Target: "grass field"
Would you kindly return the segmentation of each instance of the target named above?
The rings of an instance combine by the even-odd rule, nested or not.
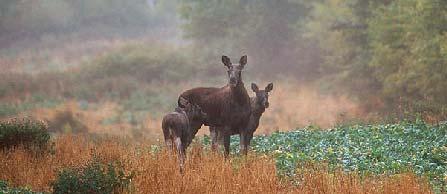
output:
[[[189,150],[185,174],[181,175],[178,170],[177,157],[159,148],[161,142],[139,141],[114,137],[93,137],[66,135],[55,137],[53,152],[40,155],[36,155],[21,148],[0,152],[0,180],[5,180],[14,186],[28,187],[36,191],[52,192],[51,184],[55,179],[58,172],[65,168],[83,166],[94,159],[106,162],[119,161],[123,164],[126,174],[134,174],[129,188],[119,191],[123,193],[291,193],[434,193],[445,192],[447,159],[446,125],[433,126],[422,123],[402,123],[393,125],[348,126],[327,130],[321,130],[308,128],[289,132],[276,132],[268,136],[256,136],[252,143],[253,151],[245,158],[237,155],[237,137],[232,140],[232,158],[227,161],[220,155],[209,152],[209,139],[205,138],[195,142]]]

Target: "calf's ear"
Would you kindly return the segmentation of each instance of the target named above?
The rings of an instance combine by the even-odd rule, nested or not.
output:
[[[224,55],[222,57],[222,62],[226,67],[230,68],[231,66],[231,62],[230,58]]]
[[[252,89],[255,93],[259,91],[259,90],[258,86],[254,83],[252,83],[251,86]]]
[[[270,83],[266,86],[265,91],[268,92],[272,91],[273,87],[273,83]]]

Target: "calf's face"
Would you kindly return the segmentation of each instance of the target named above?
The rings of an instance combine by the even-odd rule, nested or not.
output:
[[[262,107],[264,108],[268,108],[269,107],[268,94],[268,93],[272,91],[273,87],[273,83],[269,83],[265,88],[264,90],[259,90],[258,86],[254,83],[252,83],[251,87],[254,92],[255,92],[256,96],[256,103]]]

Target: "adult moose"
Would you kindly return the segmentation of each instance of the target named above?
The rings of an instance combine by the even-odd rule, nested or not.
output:
[[[246,129],[247,135],[245,136],[247,141],[249,145],[254,133],[258,127],[260,119],[262,115],[269,106],[268,95],[273,89],[273,83],[269,83],[264,90],[260,90],[256,84],[252,83],[251,87],[254,93],[255,93],[255,97],[252,97],[250,102],[251,108],[251,112],[248,123]],[[215,127],[210,127],[210,135],[212,139],[212,150],[216,150],[218,146],[218,143],[222,144],[224,137],[220,134],[220,130]],[[236,131],[232,131],[232,136],[239,133]]]
[[[230,136],[235,130],[240,136],[240,146],[242,153],[246,154],[248,146],[246,128],[250,115],[250,99],[243,83],[241,74],[243,69],[247,63],[247,56],[242,56],[240,59],[239,64],[233,64],[227,56],[222,56],[222,61],[228,70],[228,84],[225,86],[220,88],[210,87],[199,87],[184,91],[179,98],[183,97],[191,103],[199,105],[207,115],[207,119],[203,124],[211,127],[215,127],[219,129],[219,133],[224,137],[223,142],[225,150],[225,157],[229,157]]]

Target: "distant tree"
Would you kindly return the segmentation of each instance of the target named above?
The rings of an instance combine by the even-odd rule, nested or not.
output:
[[[317,68],[313,67],[318,63],[311,63],[318,58],[312,56],[310,44],[301,37],[300,28],[301,24],[309,13],[310,3],[299,0],[282,1],[260,0],[232,0],[228,1],[210,0],[205,1],[201,0],[184,0],[181,6],[181,16],[185,20],[184,29],[186,38],[191,39],[202,54],[211,59],[217,58],[224,53],[233,56],[238,56],[242,54],[247,54],[251,57],[249,62],[256,65],[256,71],[271,74],[279,73],[284,74],[289,74],[294,73],[298,77],[309,76],[316,72]]]
[[[373,18],[369,22],[370,27],[368,32],[371,42],[372,57],[370,65],[375,71],[375,75],[381,82],[383,86],[383,95],[388,98],[395,99],[402,97],[410,101],[430,101],[445,105],[447,100],[447,29],[445,26],[447,23],[447,1],[441,0],[397,0],[387,5],[381,6],[375,13]]]
[[[321,50],[321,54],[324,59],[321,70],[324,76],[322,82],[330,87],[343,88],[362,98],[369,96],[380,89],[380,84],[371,73],[374,70],[368,65],[371,57],[367,30],[369,26],[368,19],[372,14],[372,9],[380,1],[366,0],[353,0],[349,1],[327,0],[315,3],[308,23],[306,25],[306,37],[316,40]]]

